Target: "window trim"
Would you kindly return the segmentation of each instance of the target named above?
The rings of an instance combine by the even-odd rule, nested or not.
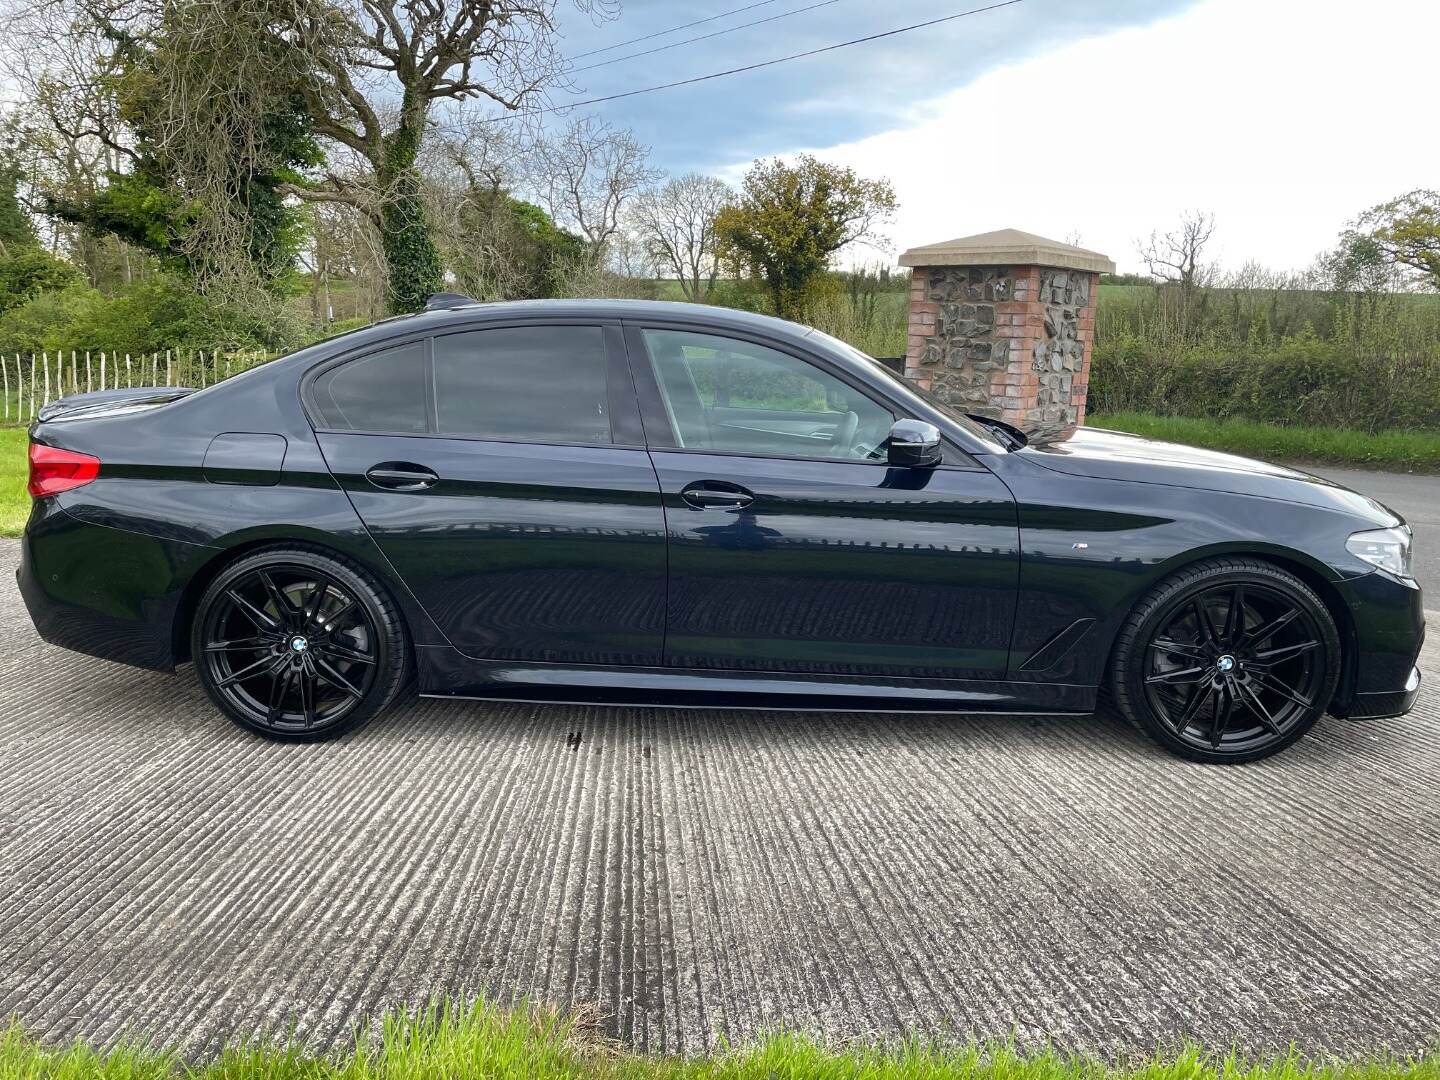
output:
[[[618,320],[590,318],[512,319],[455,324],[370,342],[313,365],[302,377],[299,386],[302,410],[315,434],[358,435],[391,438],[420,438],[501,444],[590,448],[645,449],[643,419],[636,397],[621,324]],[[605,371],[611,442],[512,439],[474,434],[446,433],[438,432],[438,402],[434,366],[434,339],[438,337],[505,329],[588,327],[601,329],[606,362]],[[315,381],[331,369],[416,342],[424,343],[424,392],[429,430],[422,432],[338,428],[327,425],[312,392]]]
[[[839,458],[707,449],[679,445],[668,404],[659,384],[644,336],[645,330],[672,331],[733,339],[765,347],[811,365],[882,407],[897,419],[930,419],[915,416],[913,412],[827,357],[810,352],[790,342],[735,328],[710,326],[699,322],[640,318],[622,320],[631,369],[644,422],[648,449],[675,453],[739,457],[780,461],[807,461],[895,468],[886,461],[870,461]],[[971,472],[990,472],[982,464],[946,435],[942,442],[948,451],[960,457],[955,461],[943,461],[935,468]],[[662,429],[666,444],[652,437],[652,429]]]

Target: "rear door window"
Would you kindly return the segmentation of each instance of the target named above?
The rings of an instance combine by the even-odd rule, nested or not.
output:
[[[440,336],[434,339],[434,371],[438,433],[447,435],[510,441],[592,444],[613,442],[608,400],[608,356],[601,326],[536,326],[488,329]]]

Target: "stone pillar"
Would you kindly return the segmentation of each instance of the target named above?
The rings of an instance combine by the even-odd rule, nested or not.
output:
[[[1100,272],[1114,272],[1114,265],[1103,255],[1012,229],[912,249],[901,255],[900,264],[912,268],[905,375],[962,411],[996,417],[1029,432],[1055,432],[1083,423]]]

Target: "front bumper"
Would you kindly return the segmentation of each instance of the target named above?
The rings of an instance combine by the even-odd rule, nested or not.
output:
[[[1354,695],[1346,718],[1353,720],[1384,719],[1404,715],[1412,709],[1418,696],[1422,678],[1419,668],[1415,667],[1402,690],[1391,692],[1362,693]]]
[[[1417,583],[1402,580],[1378,570],[1337,584],[1349,612],[1353,632],[1345,675],[1339,693],[1329,709],[1332,715],[1352,719],[1378,719],[1404,715],[1413,707],[1423,681],[1418,663],[1426,632],[1422,591]]]

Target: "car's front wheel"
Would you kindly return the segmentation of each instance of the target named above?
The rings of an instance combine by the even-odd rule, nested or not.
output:
[[[192,627],[191,655],[201,682],[213,702],[235,722],[266,737],[290,741],[308,741],[332,737],[360,726],[387,706],[405,681],[408,652],[403,619],[383,589],[358,564],[322,551],[297,546],[259,550],[223,569],[202,595]]]
[[[1235,763],[1266,757],[1296,742],[1322,715],[1334,692],[1340,671],[1340,642],[1334,621],[1321,599],[1304,582],[1279,567],[1258,560],[1222,558],[1188,567],[1163,581],[1135,607],[1117,638],[1111,686],[1119,709],[1165,747],[1185,757],[1204,762]]]

